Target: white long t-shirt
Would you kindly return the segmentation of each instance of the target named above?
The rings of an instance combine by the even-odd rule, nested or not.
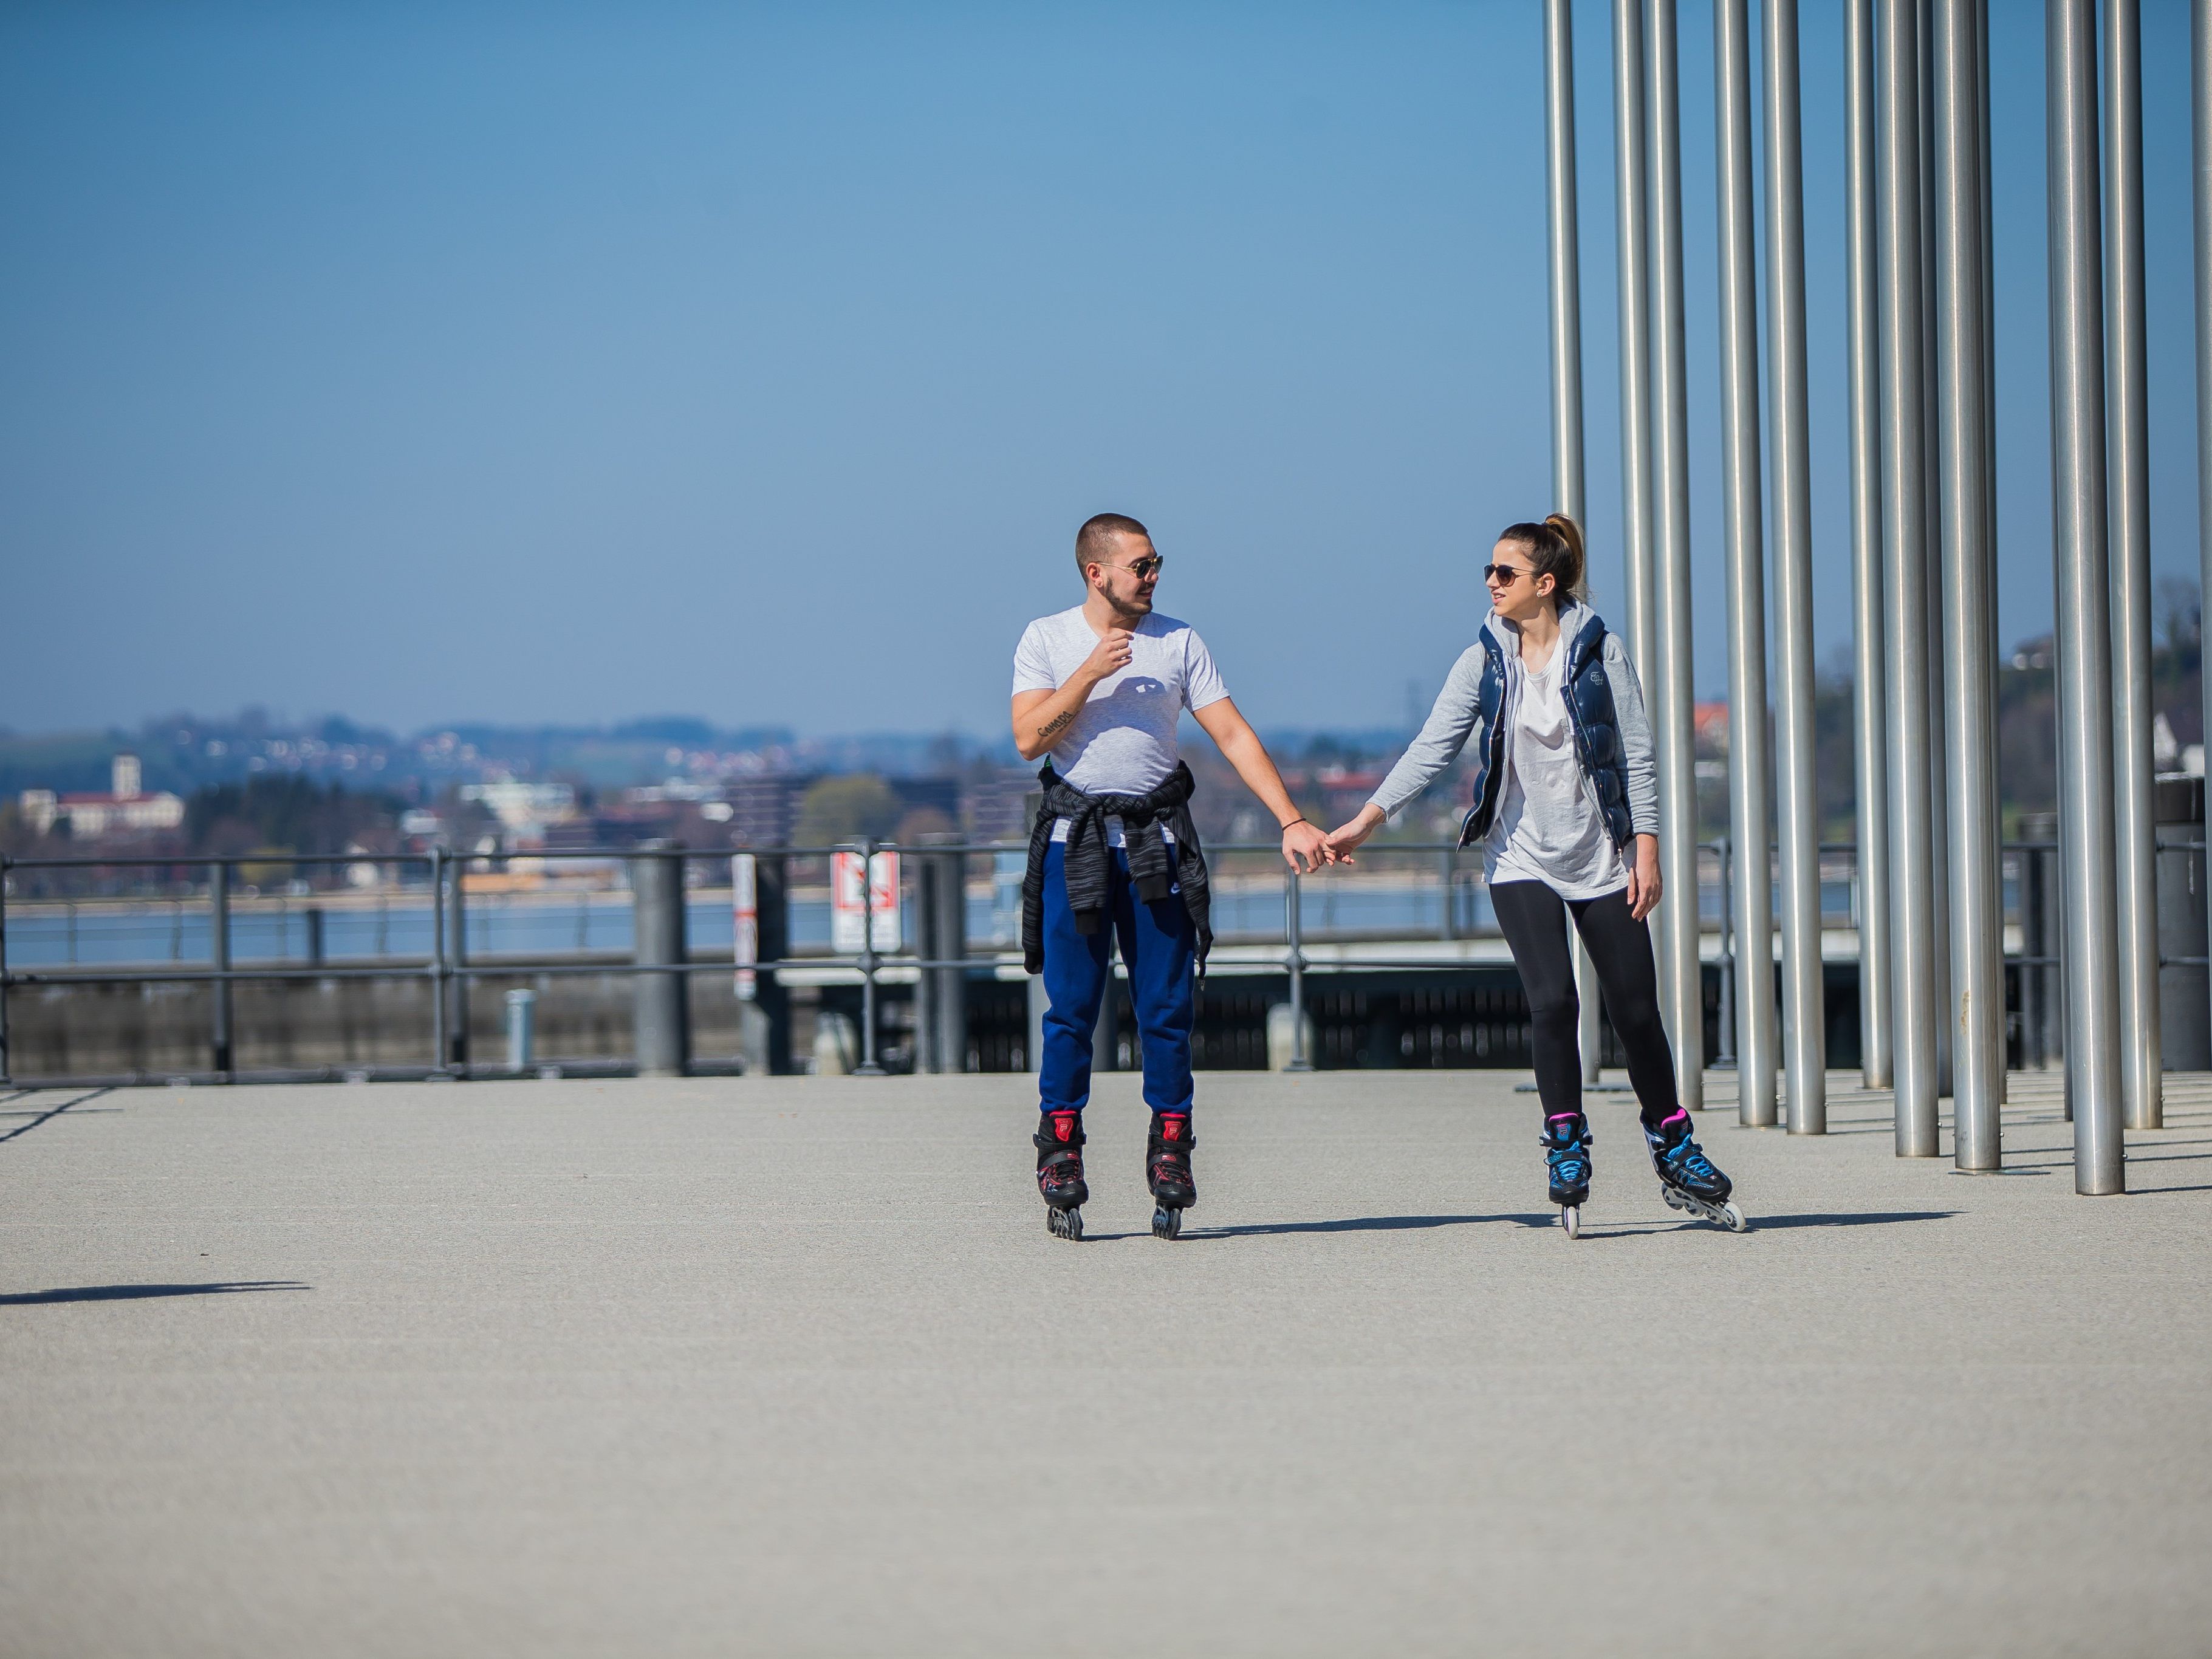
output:
[[[1597,898],[1626,886],[1627,870],[1608,833],[1577,754],[1562,685],[1567,641],[1562,638],[1542,670],[1521,667],[1516,706],[1506,746],[1506,775],[1498,813],[1485,844],[1485,881],[1540,881],[1566,899]]]

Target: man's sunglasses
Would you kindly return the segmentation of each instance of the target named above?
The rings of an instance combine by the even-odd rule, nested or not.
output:
[[[1107,564],[1103,567],[1108,569],[1126,571],[1141,580],[1152,580],[1158,575],[1164,562],[1164,556],[1156,555],[1143,558],[1127,565]]]
[[[1486,582],[1494,582],[1501,587],[1510,587],[1522,575],[1534,576],[1536,573],[1532,570],[1496,563],[1490,563],[1482,568],[1482,575]]]

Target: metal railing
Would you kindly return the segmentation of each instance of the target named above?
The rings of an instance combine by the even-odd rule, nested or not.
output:
[[[912,859],[962,861],[972,857],[1025,854],[1027,842],[941,841],[908,845],[866,838],[830,845],[708,850],[653,845],[500,853],[306,854],[16,859],[0,857],[0,1084],[14,1084],[9,993],[21,988],[203,983],[210,986],[210,1071],[183,1075],[235,1081],[233,988],[242,982],[421,980],[428,987],[430,1064],[418,1073],[430,1079],[468,1075],[466,995],[469,986],[487,980],[572,975],[674,978],[750,966],[764,975],[797,969],[847,971],[858,977],[861,995],[857,1073],[880,1075],[878,1000],[884,972],[964,971],[997,960],[1000,951],[930,956],[918,946],[878,949],[872,859],[882,852]],[[675,861],[674,902],[684,905],[686,868],[700,861],[726,865],[734,851],[785,864],[851,854],[861,860],[860,947],[740,962],[735,948],[695,956],[680,924],[681,953],[669,959],[647,959],[637,948],[645,930],[635,928],[629,961],[504,954],[495,962],[472,961],[467,949],[465,876],[472,866],[612,864],[631,872],[634,915],[641,884],[634,878],[647,860]],[[179,961],[182,904],[173,914],[171,963],[15,969],[8,958],[9,876],[24,871],[130,871],[204,872],[210,952],[204,965]],[[232,927],[233,875],[241,868],[330,869],[366,866],[425,872],[430,947],[422,957],[383,956],[389,916],[373,961],[235,962]],[[1307,878],[1278,863],[1284,905],[1280,957],[1245,964],[1279,968],[1287,981],[1293,1071],[1312,1069],[1306,1031],[1309,975],[1389,970],[1449,971],[1457,958],[1361,951],[1355,958],[1317,961],[1309,955]],[[1733,857],[1726,838],[1700,844],[1700,931],[1709,894],[1718,897],[1720,1016],[1714,1064],[1731,1065],[1736,954],[1732,903]],[[1446,941],[1496,933],[1461,912],[1468,860],[1453,842],[1370,842],[1368,856],[1433,859],[1440,908],[1434,934],[1395,930],[1374,944],[1426,936]],[[2040,980],[2038,1010],[2046,1018],[2058,1000],[2057,940],[2042,939],[2026,914],[2028,861],[2057,851],[2047,841],[2005,843],[2020,895],[2024,948],[2006,962]],[[1224,842],[1208,849],[1220,875],[1226,860],[1279,856],[1275,842]],[[1857,921],[1858,888],[1854,843],[1822,844],[1822,860],[1850,857],[1850,920]],[[2160,837],[2160,850],[2203,849],[2203,836]],[[2166,965],[2205,966],[2204,957],[2174,957]],[[311,957],[319,957],[320,929],[310,922]]]

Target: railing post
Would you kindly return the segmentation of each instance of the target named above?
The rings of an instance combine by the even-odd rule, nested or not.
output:
[[[446,1067],[446,1028],[447,1024],[445,913],[445,858],[443,848],[434,847],[429,852],[429,904],[433,938],[427,971],[431,992],[432,1018],[431,1078],[448,1076]]]
[[[966,975],[963,965],[935,969],[934,1042],[939,1071],[946,1073],[964,1073],[967,1058]],[[966,918],[966,855],[963,852],[940,854],[937,861],[935,951],[938,960],[963,964],[967,951]]]
[[[467,1077],[471,1054],[470,1033],[470,981],[467,970],[465,890],[465,855],[457,854],[450,864],[447,891],[450,915],[447,933],[449,968],[447,987],[452,1006],[447,1028],[448,1049],[445,1063],[456,1076]]]
[[[504,998],[507,1012],[507,1072],[518,1076],[529,1070],[534,1060],[534,1007],[538,993],[529,988],[507,990]]]
[[[8,1086],[11,1081],[7,999],[9,979],[6,963],[6,901],[7,872],[9,861],[4,854],[0,854],[0,1086]]]
[[[630,862],[634,912],[634,1042],[637,1071],[640,1076],[681,1076],[689,1065],[688,980],[679,969],[687,958],[684,893],[684,863],[678,842],[651,841],[642,844]]]
[[[212,980],[212,1025],[211,1038],[213,1068],[220,1082],[234,1081],[232,984],[228,976],[231,967],[229,916],[229,866],[220,860],[210,868],[210,966],[216,977]]]
[[[1285,1069],[1294,1073],[1314,1070],[1307,1049],[1304,984],[1304,965],[1302,945],[1302,890],[1299,874],[1293,867],[1285,872],[1286,932],[1288,941],[1287,961],[1291,1027],[1291,1057]]]
[[[1457,920],[1455,911],[1455,849],[1448,846],[1439,855],[1439,871],[1442,902],[1438,936],[1440,940],[1451,941],[1458,937]]]
[[[2163,960],[2160,973],[2160,1060],[2166,1071],[2212,1070],[2212,1000],[2208,1000],[2206,879],[2204,784],[2203,778],[2162,778],[2155,786],[2156,821],[2195,838],[2196,845],[2163,847],[2157,854],[2156,890],[2159,951]]]
[[[1736,975],[1738,969],[1733,921],[1733,842],[1724,836],[1714,843],[1717,857],[1721,910],[1718,982],[1717,1042],[1713,1064],[1717,1069],[1729,1069],[1736,1066],[1735,1019],[1738,1005]],[[1740,1097],[1744,1085],[1739,1077]]]
[[[782,854],[756,857],[755,876],[759,960],[763,963],[780,963],[790,956],[788,861]],[[792,1072],[790,991],[777,971],[764,967],[757,971],[753,1000],[766,1017],[766,1040],[762,1070],[771,1076]]]
[[[874,945],[874,923],[872,901],[872,866],[878,846],[872,836],[862,841],[860,885],[862,902],[862,942],[861,962],[863,1000],[860,1063],[854,1074],[864,1076],[881,1076],[885,1074],[877,1058],[878,974],[878,961]]]

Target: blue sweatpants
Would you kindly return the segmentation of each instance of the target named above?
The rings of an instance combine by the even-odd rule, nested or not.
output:
[[[1139,901],[1129,877],[1126,850],[1111,848],[1106,915],[1120,942],[1141,1042],[1144,1097],[1154,1110],[1188,1112],[1194,1097],[1189,1042],[1194,1016],[1195,932],[1179,890],[1150,904]],[[1094,1031],[1109,977],[1109,937],[1105,926],[1089,936],[1079,933],[1066,896],[1063,842],[1048,847],[1043,873],[1043,980],[1049,1006],[1044,1018],[1040,1085],[1042,1110],[1082,1109],[1090,1097]]]

